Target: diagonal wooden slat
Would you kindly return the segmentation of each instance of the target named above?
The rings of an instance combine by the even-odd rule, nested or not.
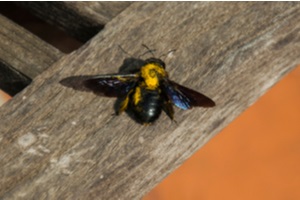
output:
[[[142,3],[135,3],[107,24],[105,29],[79,50],[64,57],[35,79],[33,83],[0,109],[1,120],[0,125],[0,170],[1,176],[0,199],[139,199],[198,149],[242,112],[299,63],[300,17],[299,3],[262,3],[258,2],[244,3],[220,3],[216,2],[200,3]],[[141,46],[142,43],[159,50],[158,57],[172,49],[178,49],[175,53],[164,56],[171,79],[204,93],[213,99],[218,105],[212,109],[197,109],[186,111],[176,109],[175,118],[179,124],[174,124],[164,115],[152,126],[141,126],[125,115],[113,118],[113,99],[98,97],[92,94],[70,90],[61,86],[58,82],[65,77],[84,74],[100,74],[116,72],[126,55],[116,46],[120,45],[133,55],[141,55],[144,50]]]
[[[14,95],[20,91],[30,83],[32,79],[45,70],[52,64],[58,60],[63,54],[58,50],[27,31],[23,28],[13,23],[13,22],[1,15],[0,16],[0,77],[0,88],[4,90],[11,95]]]
[[[63,55],[60,51],[46,43],[23,28],[15,24],[4,16],[0,15],[0,60],[10,65],[15,67],[15,69],[21,72],[32,79],[34,78],[43,71],[49,66],[55,62]]]

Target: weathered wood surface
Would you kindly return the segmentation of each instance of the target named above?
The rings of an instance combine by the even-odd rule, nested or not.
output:
[[[0,15],[0,61],[3,61],[15,67],[16,69],[32,79],[42,72],[59,59],[63,55],[59,50],[48,44],[39,38],[35,36],[23,28],[15,24],[4,16]]]
[[[0,61],[1,65],[0,72],[0,88],[3,89],[11,95],[15,94],[28,84],[29,84],[31,79],[35,78],[35,77],[46,69],[59,59],[63,54],[61,52],[30,33],[23,28],[13,23],[13,22],[1,15],[0,16]]]
[[[59,51],[22,28],[11,21],[0,15],[0,60],[1,64],[0,73],[0,88],[8,93],[12,96],[16,94],[29,84],[31,80],[39,74],[45,69],[60,58],[63,54]],[[128,6],[130,5],[130,2],[17,2],[17,4],[25,7],[41,18],[57,26],[61,26],[64,30],[68,31],[70,35],[74,35],[81,40],[85,41],[89,39],[101,30],[104,25]]]
[[[300,50],[300,3],[262,3],[258,2],[244,3],[219,3],[215,2],[195,3],[150,3],[139,2],[133,4],[106,25],[105,29],[79,50],[62,58],[56,63],[35,79],[33,83],[1,108],[0,137],[0,156],[1,176],[0,199],[139,199],[243,111],[300,62],[299,54]],[[208,109],[197,108],[187,111],[176,110],[175,116],[178,124],[173,123],[163,114],[154,126],[142,126],[137,124],[124,114],[118,117],[112,117],[114,99],[98,97],[91,93],[79,92],[61,86],[58,82],[68,76],[87,74],[100,74],[116,72],[126,56],[117,46],[119,44],[133,55],[139,55],[143,52],[142,43],[159,50],[158,56],[172,49],[178,49],[174,54],[166,56],[165,60],[171,79],[204,93],[217,102],[216,108]]]
[[[108,22],[122,11],[132,3],[128,2],[49,2],[43,1],[37,2],[17,2],[17,4],[27,8],[32,11],[35,15],[44,20],[50,23],[60,27],[71,35],[84,42],[88,40],[99,32],[104,26]]]

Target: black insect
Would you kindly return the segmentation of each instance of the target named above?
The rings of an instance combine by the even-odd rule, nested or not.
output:
[[[157,120],[163,110],[168,115],[171,120],[174,120],[174,115],[173,104],[178,107],[184,110],[199,106],[204,107],[211,107],[215,106],[214,101],[202,94],[191,89],[185,87],[168,79],[168,75],[165,69],[165,64],[161,59],[153,57],[145,60],[133,58],[126,58],[118,74],[114,74],[87,76],[75,76],[66,78],[60,81],[61,84],[65,86],[70,87],[76,90],[91,91],[100,96],[113,97],[118,97],[118,103],[116,107],[116,114],[118,115],[125,111],[137,121],[142,124],[150,124]]]

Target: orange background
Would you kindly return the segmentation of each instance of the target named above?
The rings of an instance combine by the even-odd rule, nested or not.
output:
[[[300,105],[300,65],[295,70],[290,73],[263,96],[252,106],[243,113],[221,132],[197,152],[178,169],[170,175],[144,198],[144,200],[199,200],[218,200],[222,199],[239,200],[300,200]]]
[[[11,98],[10,96],[5,93],[1,90],[0,91],[0,106],[4,104],[5,102]]]

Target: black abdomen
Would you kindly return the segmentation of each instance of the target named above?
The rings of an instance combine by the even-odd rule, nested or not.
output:
[[[145,124],[154,122],[160,116],[162,109],[162,100],[161,100],[159,92],[155,90],[148,90],[143,88],[142,90],[141,88],[141,99],[137,105],[131,105],[132,114],[134,115],[135,120],[139,122],[140,123]]]

